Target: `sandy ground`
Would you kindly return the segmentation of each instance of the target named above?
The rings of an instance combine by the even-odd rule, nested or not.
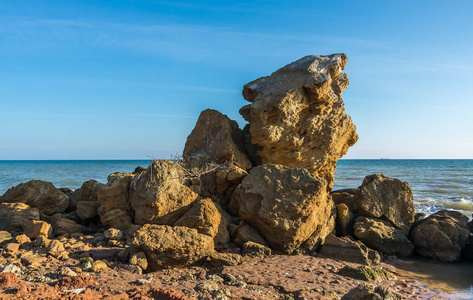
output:
[[[241,265],[220,267],[203,266],[166,270],[140,275],[114,265],[97,273],[82,273],[76,277],[61,276],[59,271],[62,266],[67,266],[74,270],[79,264],[78,260],[72,259],[49,261],[35,271],[27,272],[19,277],[17,282],[14,278],[0,279],[0,299],[222,299],[338,299],[364,281],[341,276],[336,272],[346,265],[360,266],[352,263],[341,262],[330,259],[302,255],[290,256],[277,256],[247,259]],[[388,286],[402,295],[404,299],[445,299],[438,293],[432,291],[410,279],[403,279],[397,274],[398,278],[375,283],[377,285]],[[395,274],[400,273],[391,265],[381,263],[378,267],[387,269]]]

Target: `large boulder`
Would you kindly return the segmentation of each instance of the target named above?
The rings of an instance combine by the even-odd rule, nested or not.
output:
[[[462,250],[465,246],[470,234],[469,228],[467,227],[468,217],[457,211],[452,211],[444,210],[433,214],[422,220],[411,230],[410,240],[414,243],[416,252],[424,256],[445,262],[458,261],[461,257]]]
[[[407,237],[408,232],[406,232],[396,228],[389,222],[377,219],[369,218],[360,216],[355,221],[353,228],[355,236],[368,246],[381,252],[388,255],[410,256],[414,250],[414,246]]]
[[[313,177],[306,169],[288,168],[281,165],[262,165],[251,170],[234,192],[229,208],[242,219],[256,228],[266,240],[273,249],[287,253],[291,253],[295,250],[305,241],[313,236],[314,232],[320,232],[322,239],[329,233],[322,229],[329,226],[329,221],[332,214],[333,204],[327,191],[327,183],[324,179]]]
[[[131,205],[135,212],[135,224],[151,224],[172,225],[190,209],[193,203],[199,196],[186,186],[182,184],[183,178],[183,173],[181,167],[174,162],[161,160],[154,160],[150,165],[147,170],[138,175],[131,183],[130,188],[130,199]]]
[[[28,205],[21,203],[0,203],[0,230],[14,231],[18,232],[22,232],[26,231],[27,227],[30,226],[32,221],[36,221],[40,220],[40,213],[38,209],[29,207]]]
[[[20,184],[7,190],[3,196],[0,196],[0,202],[19,203],[23,203],[28,205],[33,208],[37,208],[42,214],[51,215],[58,212],[64,212],[69,205],[69,199],[65,194],[55,187],[52,183],[39,180],[32,180],[28,182]]]
[[[347,237],[337,237],[331,234],[326,237],[325,241],[318,254],[322,257],[332,258],[332,259],[363,264],[369,265],[378,264],[381,260],[380,256],[378,252],[369,248],[359,241],[355,241]]]
[[[251,169],[252,165],[247,155],[245,144],[243,131],[238,126],[237,122],[228,118],[227,116],[215,110],[208,109],[201,112],[195,127],[187,139],[183,153],[183,158],[191,162],[190,165],[200,165],[203,163],[215,163],[220,164],[228,162],[232,162],[246,170]]]
[[[224,248],[230,241],[230,235],[228,229],[230,222],[231,216],[223,210],[210,199],[206,198],[195,203],[193,207],[182,216],[173,226],[183,226],[196,229],[199,233],[208,235],[215,239],[214,241],[216,249]]]
[[[172,227],[164,225],[146,224],[135,233],[133,241],[133,247],[141,249],[145,252],[148,259],[148,271],[155,271],[162,268],[179,267],[190,265],[201,260],[214,252],[214,242],[211,236],[198,233],[196,229],[178,226]]]
[[[250,123],[249,130],[251,142],[257,146],[257,154],[261,159],[261,164],[280,164],[295,168],[305,168],[315,176],[325,178],[331,188],[337,160],[347,152],[350,146],[354,145],[358,139],[356,128],[351,119],[346,113],[342,97],[342,93],[348,85],[348,79],[343,70],[347,61],[346,54],[335,54],[326,56],[320,56],[312,55],[304,57],[276,71],[269,76],[260,78],[245,85],[243,92],[244,99],[252,103],[241,108],[239,113]]]
[[[362,184],[359,189],[359,193],[357,199],[355,212],[360,215],[368,217],[386,220],[390,222],[396,227],[403,230],[408,231],[414,223],[415,209],[413,201],[413,194],[409,184],[400,180],[391,178],[384,175],[373,174],[365,177]]]
[[[129,189],[130,183],[135,176],[136,175],[125,173],[115,173],[108,176],[108,183],[100,187],[97,192],[97,199],[100,204],[98,212],[102,224],[107,227],[116,228],[124,230],[128,228],[132,223],[132,219],[133,211],[131,207],[129,196]],[[118,218],[115,216],[121,216]]]

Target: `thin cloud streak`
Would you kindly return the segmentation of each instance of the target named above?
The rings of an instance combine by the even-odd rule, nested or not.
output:
[[[308,33],[294,34],[236,31],[227,27],[175,24],[156,24],[116,23],[78,20],[54,19],[37,19],[21,17],[10,18],[1,22],[6,25],[0,28],[0,33],[5,37],[0,44],[4,44],[4,56],[8,49],[17,50],[34,52],[42,48],[48,51],[52,48],[85,47],[99,47],[127,49],[158,55],[164,55],[195,60],[214,56],[218,54],[228,59],[229,55],[241,54],[243,45],[245,45],[243,52],[250,53],[254,56],[282,53],[286,54],[287,47],[297,47],[301,45],[313,44],[326,46],[334,45],[338,48],[345,49],[349,47],[359,49],[387,47],[389,43],[371,40],[317,35]],[[219,44],[220,53],[215,52],[215,44]]]

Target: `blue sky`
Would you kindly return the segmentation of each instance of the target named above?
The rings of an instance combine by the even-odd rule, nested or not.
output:
[[[349,60],[346,69],[351,84],[344,94],[347,112],[354,119],[360,139],[344,158],[473,158],[473,1],[298,1],[294,4],[287,1],[46,1],[0,0],[0,159],[142,159],[148,156],[165,158],[182,151],[187,136],[194,126],[200,111],[209,108],[217,109],[245,125],[237,110],[246,103],[241,95],[242,85],[309,54],[347,53]]]

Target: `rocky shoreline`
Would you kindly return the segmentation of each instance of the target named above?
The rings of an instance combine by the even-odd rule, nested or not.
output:
[[[51,183],[35,180],[13,187],[0,197],[0,271],[0,297],[22,299],[42,298],[57,299],[392,299],[430,299],[443,297],[410,281],[396,279],[396,268],[382,262],[418,255],[445,262],[473,259],[473,222],[459,212],[441,211],[426,217],[415,213],[411,188],[407,182],[377,174],[366,176],[360,188],[332,191],[336,163],[358,139],[355,126],[345,110],[341,92],[349,85],[343,69],[348,59],[343,53],[326,56],[307,56],[244,86],[243,97],[251,103],[239,111],[249,123],[241,130],[236,122],[215,110],[204,110],[187,140],[182,159],[175,161],[155,160],[146,168],[139,167],[132,173],[113,173],[105,185],[91,179],[74,191],[66,188],[58,189]]]

